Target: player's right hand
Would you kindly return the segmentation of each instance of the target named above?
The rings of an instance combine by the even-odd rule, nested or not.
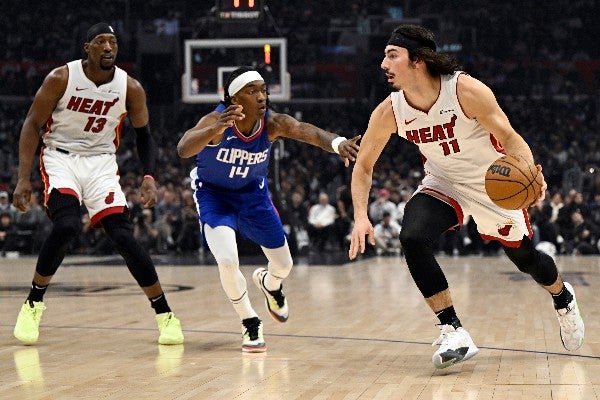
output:
[[[368,218],[362,218],[364,219],[355,220],[351,235],[351,239],[349,251],[349,258],[352,260],[357,257],[359,250],[362,255],[366,248],[366,236],[368,236],[368,240],[371,245],[375,245],[374,229]]]
[[[30,180],[19,180],[15,189],[13,193],[13,204],[18,210],[22,212],[26,212],[29,208],[31,198],[32,188]]]
[[[241,105],[230,105],[220,114],[217,120],[217,124],[221,125],[226,128],[228,127],[232,127],[235,121],[243,120],[245,118],[245,114],[242,112],[243,108]]]

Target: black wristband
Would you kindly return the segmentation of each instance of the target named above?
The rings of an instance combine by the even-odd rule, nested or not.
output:
[[[156,154],[155,143],[149,129],[148,124],[142,127],[134,128],[137,137],[136,141],[138,156],[142,165],[144,174],[149,175],[155,175]]]

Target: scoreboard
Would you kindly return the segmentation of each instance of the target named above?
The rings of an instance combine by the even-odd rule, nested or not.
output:
[[[220,22],[257,22],[262,18],[264,9],[264,0],[217,0],[216,5],[217,17]]]

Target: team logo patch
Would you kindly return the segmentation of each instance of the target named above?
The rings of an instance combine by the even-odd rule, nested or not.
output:
[[[106,204],[110,204],[114,202],[114,191],[111,191],[104,200]]]
[[[513,225],[512,220],[510,223],[498,228],[498,233],[502,236],[508,236]]]

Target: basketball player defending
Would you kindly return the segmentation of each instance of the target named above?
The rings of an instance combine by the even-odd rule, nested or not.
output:
[[[102,227],[118,251],[124,258],[131,273],[150,300],[155,311],[160,334],[159,344],[183,344],[183,336],[179,320],[172,313],[161,287],[153,262],[145,250],[134,240],[125,197],[121,189],[115,153],[119,144],[123,120],[128,115],[137,135],[137,151],[146,173],[141,184],[141,196],[145,207],[153,207],[156,201],[157,189],[152,173],[155,162],[154,144],[148,128],[149,119],[144,88],[114,64],[118,49],[116,33],[110,25],[100,22],[88,30],[84,49],[87,54],[87,59],[73,61],[50,72],[35,96],[20,135],[18,181],[14,193],[13,204],[21,211],[25,211],[29,203],[32,189],[30,180],[32,161],[36,151],[42,126],[46,125],[40,157],[40,167],[45,189],[45,207],[53,223],[53,228],[40,251],[30,292],[19,313],[14,331],[15,337],[26,344],[38,341],[40,319],[45,308],[43,297],[47,287],[62,261],[70,241],[81,231],[80,208],[82,202],[87,209],[94,227]]]
[[[272,142],[279,138],[290,138],[317,146],[329,152],[337,152],[345,161],[345,165],[354,160],[358,151],[358,136],[350,140],[307,123],[300,122],[288,115],[269,111],[267,85],[259,72],[249,67],[241,67],[232,72],[224,88],[224,99],[215,110],[201,118],[196,126],[185,132],[178,145],[178,154],[184,158],[196,156],[197,166],[191,173],[193,187],[204,238],[218,265],[222,287],[242,321],[243,342],[242,350],[248,352],[264,352],[266,348],[262,331],[262,323],[252,306],[247,292],[246,281],[240,270],[235,230],[260,245],[268,261],[268,269],[259,268],[253,272],[253,281],[265,296],[267,309],[275,321],[283,323],[288,319],[288,306],[282,290],[282,282],[290,272],[293,262],[280,218],[271,201],[267,183],[268,164]]]
[[[423,156],[425,175],[421,185],[406,206],[400,237],[408,267],[417,286],[440,321],[441,336],[433,343],[440,346],[431,359],[437,368],[444,368],[474,356],[478,351],[469,334],[462,326],[454,309],[447,280],[434,256],[437,240],[443,232],[460,226],[464,214],[471,214],[483,239],[500,241],[510,260],[523,272],[527,273],[552,295],[560,326],[561,339],[565,348],[572,352],[580,347],[584,337],[584,326],[571,285],[563,282],[551,257],[534,249],[530,239],[532,234],[526,210],[508,211],[494,205],[485,192],[484,179],[488,166],[504,153],[520,156],[533,163],[531,150],[523,139],[512,127],[490,89],[481,82],[460,71],[455,60],[447,55],[437,53],[433,34],[420,26],[403,25],[394,30],[387,44],[381,67],[395,92],[377,106],[371,116],[352,175],[352,194],[355,211],[355,224],[352,232],[349,257],[353,259],[365,250],[365,235],[374,244],[373,228],[367,216],[367,201],[374,165],[393,132],[417,145]],[[544,182],[538,202],[542,200],[547,186]]]

